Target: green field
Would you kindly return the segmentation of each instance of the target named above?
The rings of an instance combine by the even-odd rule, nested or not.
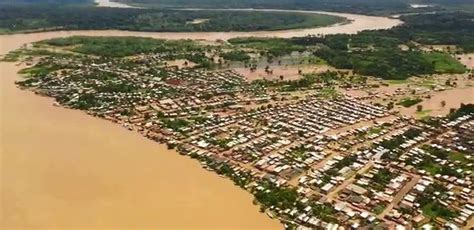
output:
[[[397,103],[397,105],[401,105],[405,107],[410,107],[421,102],[423,100],[420,98],[410,98],[408,97],[401,100],[401,101]]]
[[[431,52],[431,53],[422,54],[425,59],[433,64],[436,72],[441,73],[463,73],[467,70],[466,69],[463,64],[459,62],[454,58],[448,54],[446,53]]]

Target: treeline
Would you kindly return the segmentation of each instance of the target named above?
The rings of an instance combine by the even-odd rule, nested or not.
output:
[[[306,50],[305,44],[299,44],[293,40],[300,38],[291,39],[277,38],[266,38],[248,37],[246,38],[233,38],[228,40],[228,42],[234,45],[255,49],[260,51],[261,54],[266,56],[270,58],[282,56],[291,54],[291,53],[296,51],[301,52]]]
[[[195,52],[199,52],[203,50],[202,46],[191,40],[168,40],[148,38],[138,37],[98,37],[76,36],[71,37],[51,39],[39,42],[39,44],[45,44],[55,46],[74,46],[71,51],[86,54],[96,55],[106,57],[121,57],[144,53],[174,53]]]
[[[108,58],[117,58],[140,54],[159,53],[166,59],[172,60],[177,59],[186,59],[197,64],[196,68],[210,68],[214,67],[213,61],[206,56],[205,53],[207,47],[192,40],[169,40],[138,37],[99,37],[77,36],[71,36],[73,37],[51,39],[38,42],[37,44],[44,44],[54,46],[70,46],[69,50],[79,53],[98,56]]]
[[[456,13],[442,13],[413,15],[401,17],[406,22],[401,26],[388,30],[364,31],[354,35],[331,35],[323,37],[315,37],[295,38],[291,39],[291,43],[306,46],[322,44],[322,48],[315,51],[315,55],[321,57],[334,67],[344,69],[351,69],[360,74],[381,77],[387,79],[404,79],[410,76],[424,74],[431,74],[435,72],[463,72],[464,68],[460,66],[456,68],[448,68],[444,66],[458,62],[448,55],[425,54],[416,47],[416,43],[427,45],[441,44],[446,45],[456,45],[465,52],[474,52],[474,13],[458,12]],[[400,45],[406,45],[408,50],[401,50]]]
[[[474,52],[474,13],[458,12],[456,13],[442,13],[413,15],[401,17],[406,22],[402,25],[388,30],[366,31],[351,35],[344,34],[328,35],[323,37],[311,36],[287,39],[279,38],[237,38],[228,40],[231,44],[260,50],[262,54],[272,57],[287,55],[295,51],[306,51],[316,49],[313,54],[323,59],[330,65],[340,69],[349,69],[359,74],[380,77],[384,79],[405,79],[411,76],[438,73],[462,73],[466,70],[463,65],[449,55],[441,53],[424,53],[417,44],[428,45],[442,44],[447,45],[455,45],[464,52]],[[403,50],[401,46],[407,47]]]
[[[412,41],[430,45],[443,44],[457,45],[466,52],[474,52],[474,17],[474,13],[466,12],[442,12],[436,13],[409,15],[402,16],[401,19],[405,23],[400,26],[387,30],[364,31],[354,35],[330,35],[323,38],[319,37],[294,38],[294,43],[302,45],[313,45],[317,43],[324,43],[333,49],[344,50],[349,48],[348,45],[353,48],[368,48],[374,46],[376,47],[389,48]]]
[[[95,0],[0,0],[0,5],[29,5],[31,6],[32,4],[37,5],[74,5],[89,4],[93,4]]]
[[[0,32],[10,32],[34,30],[53,30],[57,29],[66,30],[116,29],[138,31],[160,31],[167,32],[174,31],[178,32],[199,31],[241,31],[274,30],[324,26],[344,21],[344,18],[327,15],[280,12],[210,11],[191,11],[121,8],[105,8],[82,6],[46,6],[42,5],[36,6],[0,6]],[[205,19],[200,22],[196,19]]]
[[[406,25],[396,29],[392,32],[402,39],[410,39],[425,44],[451,44],[460,46],[465,52],[474,52],[474,12],[469,13],[467,12],[456,12],[452,13],[446,13],[424,14],[405,16],[400,19],[406,22]]]
[[[117,1],[126,3],[137,4],[149,7],[174,8],[234,8],[279,9],[291,9],[314,10],[320,10],[344,12],[372,14],[387,14],[391,12],[401,12],[411,10],[409,6],[409,0],[241,0],[237,1],[221,0],[146,0],[117,0]]]

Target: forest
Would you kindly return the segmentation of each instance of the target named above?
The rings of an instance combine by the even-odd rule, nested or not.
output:
[[[148,38],[138,37],[98,37],[74,36],[73,37],[61,38],[56,38],[39,42],[37,44],[45,44],[53,46],[74,46],[70,50],[78,53],[96,55],[106,57],[123,57],[143,53],[153,53],[151,52],[168,53],[198,52],[203,50],[203,47],[191,40],[168,40]]]
[[[23,6],[0,6],[0,32],[6,33],[42,30],[82,30],[105,29],[116,29],[138,31],[181,31],[185,32],[196,31],[244,31],[267,30],[276,30],[324,26],[342,22],[345,18],[318,14],[307,14],[283,12],[253,12],[235,11],[231,12],[215,11],[194,11],[170,10],[115,8],[101,8],[90,6],[46,6],[42,5],[33,7]]]
[[[32,6],[32,4],[37,5],[77,5],[94,4],[94,0],[0,0],[0,6],[11,5],[19,5]]]
[[[305,50],[309,47],[320,47],[314,51],[315,55],[325,60],[328,64],[340,69],[350,69],[359,74],[375,76],[387,79],[405,79],[411,76],[438,73],[462,73],[467,70],[452,57],[444,53],[427,53],[420,50],[419,45],[428,45],[444,44],[455,45],[461,49],[456,52],[474,52],[474,23],[473,19],[474,13],[459,12],[455,13],[443,13],[403,16],[404,24],[389,30],[365,31],[353,35],[341,34],[319,37],[315,36],[297,37],[289,39],[273,38],[237,38],[228,40],[232,44],[261,50],[269,56],[279,56],[286,55],[294,51]],[[400,45],[406,45],[409,49],[401,50]]]
[[[467,70],[451,56],[444,53],[427,53],[421,50],[419,46],[441,45],[454,45],[459,49],[455,52],[474,53],[474,13],[464,12],[441,12],[425,14],[406,15],[399,17],[405,24],[388,30],[363,31],[357,34],[345,34],[329,35],[321,37],[313,36],[286,39],[280,38],[236,38],[228,40],[230,44],[240,47],[255,49],[270,59],[297,52],[308,51],[321,58],[330,65],[340,69],[350,69],[359,74],[375,76],[387,79],[405,79],[411,76],[438,73],[461,73]],[[40,28],[57,29],[113,29],[155,31],[237,31],[281,29],[319,24],[332,23],[341,19],[336,17],[317,15],[269,12],[188,11],[147,9],[132,9],[81,7],[31,7],[9,6],[0,8],[0,32],[7,33],[17,31],[26,31]],[[135,53],[144,47],[131,43],[120,47],[129,47],[129,49],[115,49],[113,44],[103,44],[99,47],[94,47],[92,43],[81,47],[78,52],[88,53],[96,51],[112,56],[126,56],[131,49]],[[249,56],[242,52],[231,52],[223,54],[226,60],[248,60]],[[192,59],[204,66],[211,65],[197,52]],[[205,22],[193,23],[197,19],[209,19]],[[406,45],[406,50],[400,47]]]
[[[397,13],[431,11],[449,9],[465,9],[470,0],[420,0],[416,1],[412,0],[241,0],[237,1],[221,0],[115,0],[115,1],[148,7],[169,8],[249,8],[272,9],[289,9],[318,10],[357,13],[379,15],[388,15]],[[431,7],[423,8],[414,8],[410,7],[410,3],[427,4],[433,5]]]

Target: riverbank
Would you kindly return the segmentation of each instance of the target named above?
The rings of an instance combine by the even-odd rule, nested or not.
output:
[[[52,8],[41,8],[37,9],[19,8],[4,9],[6,19],[2,19],[3,26],[0,30],[0,34],[29,33],[34,33],[51,31],[76,30],[95,30],[95,31],[116,29],[124,31],[131,31],[162,32],[167,33],[175,31],[186,36],[192,34],[200,34],[207,39],[212,40],[224,31],[226,36],[220,39],[224,40],[236,37],[250,36],[261,37],[300,37],[308,35],[314,35],[337,34],[341,33],[352,34],[365,30],[389,29],[403,23],[399,19],[355,14],[318,11],[266,9],[176,9],[168,11],[151,11],[151,9],[143,10],[129,9],[111,9],[116,7],[102,7],[102,9],[92,7],[88,8],[65,8],[64,10]],[[205,18],[211,19],[205,26],[198,26],[187,23],[191,20]],[[17,18],[23,22],[15,24],[14,30],[7,26],[14,23],[7,18]],[[35,20],[44,22],[40,24],[32,24]],[[260,21],[259,25],[253,25],[253,21]],[[24,15],[34,15],[29,18],[24,18]],[[77,15],[86,15],[87,20]],[[224,23],[229,20],[234,23]],[[94,23],[90,20],[102,22]]]
[[[236,228],[279,229],[282,225],[258,212],[258,206],[252,205],[252,195],[233,185],[231,181],[214,175],[202,169],[198,162],[182,156],[133,132],[129,132],[117,125],[87,115],[81,112],[52,106],[53,100],[17,88],[13,81],[20,79],[16,72],[24,66],[1,62],[0,67],[2,78],[0,82],[1,96],[1,119],[0,126],[2,183],[1,188],[2,194],[1,225],[6,229],[29,228],[183,228],[197,227],[202,228]],[[1,54],[20,47],[28,39],[6,42],[0,36]]]
[[[323,12],[316,12],[322,14],[327,14],[346,18],[352,22],[348,23],[338,24],[326,27],[272,31],[235,32],[143,32],[133,31],[111,30],[85,30],[55,31],[28,33],[8,34],[0,35],[2,40],[2,48],[6,48],[10,47],[9,43],[14,42],[15,44],[17,40],[24,41],[23,44],[37,41],[59,37],[63,37],[79,35],[88,36],[129,36],[146,37],[166,39],[181,39],[204,40],[214,41],[217,40],[226,40],[238,37],[278,37],[282,38],[301,37],[309,35],[317,35],[338,34],[342,33],[353,34],[365,30],[389,29],[402,23],[400,20],[380,17],[339,13]],[[12,48],[7,51],[12,51]]]
[[[64,228],[71,227],[94,228],[192,228],[279,229],[281,224],[258,212],[258,206],[252,205],[252,195],[233,185],[230,180],[218,177],[202,169],[198,162],[182,157],[175,152],[111,123],[88,116],[81,112],[52,106],[52,100],[18,89],[13,82],[18,79],[17,72],[21,67],[11,63],[0,63],[1,77],[1,120],[0,124],[2,185],[2,225],[6,228]],[[297,30],[217,33],[153,33],[110,30],[100,31],[65,31],[4,35],[0,36],[0,54],[3,55],[28,43],[53,38],[77,35],[94,36],[136,36],[171,39],[224,40],[240,36],[281,37],[303,36],[309,34],[352,33],[367,29],[388,28],[396,25],[398,21],[377,21],[368,16],[362,16],[349,24],[329,27]]]

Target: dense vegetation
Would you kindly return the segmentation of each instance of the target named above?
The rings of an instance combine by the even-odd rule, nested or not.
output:
[[[220,56],[226,60],[233,61],[237,61],[246,62],[250,60],[250,56],[244,51],[238,50],[231,50],[233,51],[226,52],[221,54]]]
[[[38,4],[49,5],[74,5],[89,4],[93,4],[94,0],[0,0],[0,5],[29,5],[33,4],[38,5]]]
[[[414,128],[410,128],[401,135],[396,136],[391,139],[385,140],[380,143],[380,147],[381,146],[387,149],[392,150],[399,148],[401,144],[402,144],[407,140],[412,139],[420,135],[423,132],[419,129]],[[381,157],[383,158],[387,158],[394,157],[389,154],[385,154]]]
[[[460,46],[465,52],[474,52],[474,13],[460,12],[454,12],[452,13],[446,13],[424,14],[405,16],[401,18],[407,23],[405,25],[394,30],[386,32],[382,34],[388,35],[392,34],[403,40],[411,39],[422,44],[451,44]]]
[[[444,13],[403,16],[404,25],[388,30],[366,31],[353,35],[338,34],[321,37],[313,36],[289,39],[269,38],[240,38],[228,40],[233,44],[261,50],[272,56],[279,56],[288,54],[292,52],[317,48],[313,54],[323,59],[329,64],[340,69],[350,69],[359,74],[370,75],[387,79],[405,79],[411,76],[436,73],[461,73],[466,71],[465,67],[452,57],[446,53],[433,52],[427,53],[419,47],[440,44],[455,45],[460,49],[456,52],[473,52],[474,42],[474,13],[457,12],[459,13]],[[400,47],[406,45],[406,50]]]
[[[325,26],[343,21],[344,19],[340,17],[326,15],[277,12],[211,11],[191,11],[113,8],[49,6],[26,7],[22,6],[0,6],[0,32],[11,32],[35,30],[52,30],[63,29],[70,30],[81,29],[85,30],[98,29],[117,29],[139,31],[240,31],[273,30]]]
[[[433,52],[424,54],[423,53],[423,57],[428,61],[432,63],[434,68],[436,72],[441,73],[462,73],[466,71],[466,68],[459,62],[447,53],[436,52]]]
[[[405,98],[401,100],[401,101],[396,104],[401,105],[405,107],[410,107],[423,101],[422,100],[421,98],[411,98],[407,97],[409,98]]]
[[[195,67],[210,68],[215,65],[209,57],[205,56],[206,46],[191,40],[170,40],[136,37],[99,37],[77,36],[71,36],[73,37],[61,38],[56,38],[39,42],[35,45],[45,45],[62,47],[67,50],[82,54],[93,55],[107,58],[114,57],[120,57],[131,56],[140,54],[159,53],[163,55],[162,57],[167,60],[186,59],[198,65]],[[16,59],[11,56],[12,61]]]
[[[470,104],[461,104],[460,108],[451,112],[448,116],[449,119],[452,120],[453,120],[459,117],[470,114],[474,114],[474,104],[468,103]]]
[[[438,73],[462,73],[467,69],[448,53],[423,51],[420,46],[427,48],[435,44],[454,45],[458,48],[451,52],[474,52],[474,13],[458,12],[411,15],[401,17],[406,22],[401,26],[388,30],[366,31],[351,35],[344,34],[330,35],[322,37],[311,36],[287,39],[279,38],[231,38],[228,42],[240,49],[222,53],[224,60],[249,62],[251,57],[242,50],[251,49],[267,57],[270,62],[275,58],[298,52],[312,53],[334,67],[341,69],[349,69],[358,74],[369,75],[386,79],[405,79],[411,76]],[[51,26],[58,26],[52,29],[62,29],[64,24],[66,29],[101,29],[108,28],[138,30],[178,31],[213,30],[247,30],[277,28],[277,25],[294,26],[300,23],[300,19],[308,17],[319,17],[319,15],[308,15],[281,13],[202,11],[174,11],[131,9],[104,9],[84,7],[61,7],[60,11],[53,7],[45,8],[43,14],[39,10],[22,7],[0,7],[0,31],[26,30]],[[127,41],[85,44],[74,48],[76,52],[109,56],[125,56],[143,52],[153,52],[157,49],[166,49],[167,45],[171,51],[177,47],[170,42],[141,39],[136,45],[132,40]],[[187,59],[205,66],[213,66],[202,52],[198,52]],[[194,20],[207,18],[211,20],[198,23],[189,23]],[[286,18],[292,22],[286,23]],[[282,17],[275,17],[275,13]],[[159,17],[164,20],[158,22]],[[268,17],[273,20],[264,20]]]
[[[457,0],[453,1],[445,0],[424,0],[428,3],[432,2],[437,4],[436,6],[424,9],[411,9],[409,3],[414,2],[411,0],[241,0],[237,1],[219,0],[132,0],[118,0],[116,1],[132,4],[136,4],[148,7],[175,8],[266,8],[289,9],[320,10],[358,13],[381,14],[388,14],[396,12],[408,12],[418,10],[436,10],[441,9],[443,5],[456,6],[467,4],[465,0]]]
[[[338,68],[352,69],[359,74],[378,76],[387,79],[404,79],[412,75],[429,74],[436,72],[458,73],[465,71],[464,67],[448,55],[444,54],[424,54],[416,48],[416,43],[429,44],[448,44],[455,45],[467,52],[472,52],[474,44],[474,21],[472,21],[473,13],[442,13],[417,15],[402,17],[406,24],[390,30],[367,31],[354,35],[338,35],[328,36],[318,42],[325,44],[324,48],[316,51],[316,55],[320,56],[330,64]],[[408,44],[408,50],[403,50],[398,47],[403,44]]]
[[[282,56],[290,54],[295,51],[302,52],[307,48],[305,46],[297,44],[288,39],[278,38],[264,38],[250,37],[248,38],[237,38],[229,39],[228,42],[235,45],[247,48],[251,48],[260,51],[260,53],[269,57],[275,57]]]
[[[189,51],[200,51],[202,47],[190,40],[166,40],[137,37],[98,37],[74,36],[73,37],[52,39],[39,42],[39,44],[45,44],[55,46],[71,46],[71,50],[79,53],[103,56],[108,57],[121,57],[144,53],[153,53],[151,52],[164,53],[182,52]]]

